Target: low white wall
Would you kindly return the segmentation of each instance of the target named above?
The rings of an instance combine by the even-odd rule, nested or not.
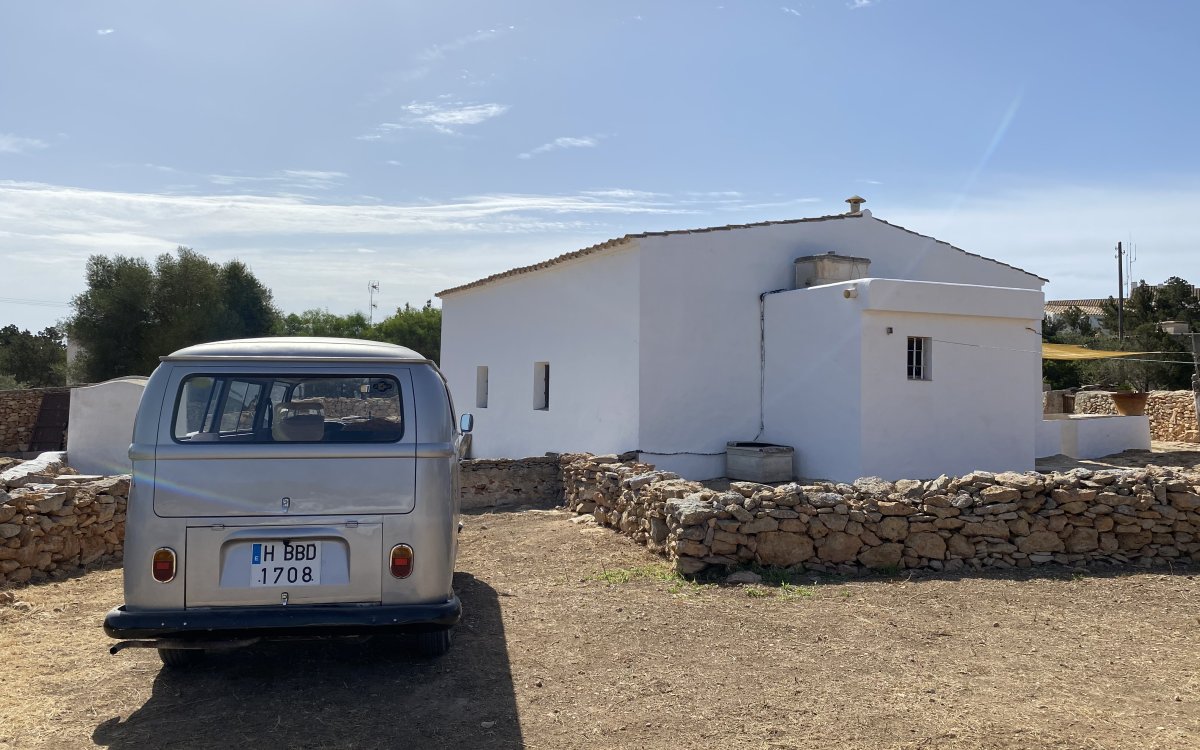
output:
[[[116,475],[130,473],[132,468],[128,454],[136,413],[146,382],[146,378],[120,378],[95,385],[72,389],[68,430],[68,465],[84,474]]]
[[[1149,421],[1147,416],[1086,416],[1063,421],[1063,454],[1077,458],[1098,458],[1131,449],[1148,450],[1151,446]]]
[[[1147,450],[1151,448],[1151,434],[1148,416],[1112,416],[1056,414],[1040,421],[1037,430],[1037,454],[1039,458],[1059,454],[1075,458],[1099,458],[1132,449]]]

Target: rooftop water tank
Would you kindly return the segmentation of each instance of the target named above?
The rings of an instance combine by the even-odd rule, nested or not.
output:
[[[795,288],[800,289],[827,284],[844,282],[866,277],[871,263],[870,259],[866,258],[839,255],[831,251],[827,254],[798,257],[794,260],[795,276]]]

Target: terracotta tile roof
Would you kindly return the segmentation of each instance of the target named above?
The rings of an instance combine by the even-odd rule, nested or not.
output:
[[[1045,303],[1045,315],[1058,315],[1064,313],[1071,307],[1077,307],[1085,314],[1091,316],[1099,316],[1103,314],[1102,304],[1107,301],[1108,298],[1049,300]]]
[[[846,219],[875,218],[868,213],[858,214],[840,214],[794,219],[759,222],[680,230],[654,231],[629,234],[600,243],[535,264],[516,268],[488,276],[472,282],[440,291],[434,295],[440,298],[446,295],[485,285],[498,280],[537,271],[576,259],[622,246],[636,239],[734,230],[760,227]],[[975,254],[936,239],[879,219],[875,220],[906,232],[944,244],[954,250],[1008,267],[1039,279],[1044,282],[1048,280],[1011,265]]]

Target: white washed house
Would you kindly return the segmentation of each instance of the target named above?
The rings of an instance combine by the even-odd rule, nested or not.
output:
[[[442,363],[459,410],[475,413],[474,457],[520,457],[552,451],[640,452],[645,461],[699,480],[723,475],[726,442],[756,440],[795,447],[795,475],[848,481],[863,475],[918,478],[976,470],[1033,469],[1035,432],[1041,414],[1040,334],[1045,279],[874,218],[855,199],[849,214],[737,226],[634,234],[443,291]]]

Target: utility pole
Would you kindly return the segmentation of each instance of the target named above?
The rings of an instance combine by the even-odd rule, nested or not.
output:
[[[1122,243],[1118,241],[1116,249],[1118,264],[1118,304],[1117,308],[1118,336],[1120,342],[1123,342],[1123,316],[1124,288],[1123,271],[1124,273],[1123,250]]]
[[[1197,333],[1191,333],[1190,338],[1195,370],[1192,379],[1192,385],[1195,407],[1197,418],[1197,426],[1200,430],[1200,352],[1197,348]]]

